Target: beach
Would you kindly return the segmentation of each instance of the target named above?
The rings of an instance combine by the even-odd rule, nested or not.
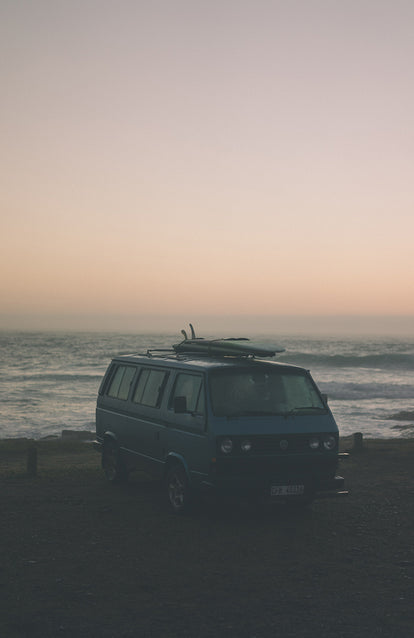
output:
[[[341,450],[351,452],[339,469],[351,494],[346,498],[322,499],[299,511],[284,506],[262,510],[240,503],[221,508],[205,502],[191,516],[179,517],[170,514],[162,487],[136,474],[125,487],[106,484],[100,466],[100,458],[90,443],[66,437],[36,442],[37,474],[28,475],[27,452],[33,442],[24,439],[0,441],[1,518],[0,534],[3,557],[0,574],[1,597],[0,634],[9,638],[66,636],[106,638],[159,637],[202,638],[222,636],[245,638],[334,636],[360,638],[383,636],[410,638],[414,621],[413,589],[414,567],[413,531],[414,521],[414,480],[412,470],[414,439],[364,439],[362,450],[355,450],[353,437],[341,438]]]

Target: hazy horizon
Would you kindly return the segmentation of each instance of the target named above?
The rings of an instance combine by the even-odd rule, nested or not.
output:
[[[377,336],[414,337],[414,316],[318,316],[314,315],[290,316],[256,316],[252,315],[240,316],[199,316],[185,317],[181,315],[161,316],[124,316],[112,314],[100,315],[16,316],[0,314],[0,331],[45,332],[114,332],[154,334],[167,333],[180,335],[183,328],[189,333],[189,323],[193,323],[197,336],[219,335],[224,336],[286,335],[331,336],[357,336],[373,337]]]

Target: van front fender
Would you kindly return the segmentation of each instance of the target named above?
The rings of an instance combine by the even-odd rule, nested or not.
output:
[[[178,463],[182,466],[186,474],[189,484],[191,484],[191,478],[189,468],[185,458],[181,455],[175,452],[169,452],[165,460],[164,478],[172,464]]]
[[[112,443],[118,446],[118,439],[114,432],[108,431],[106,431],[102,437],[103,445],[110,443]]]

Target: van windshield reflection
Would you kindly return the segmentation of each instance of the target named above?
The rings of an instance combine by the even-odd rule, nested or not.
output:
[[[326,407],[310,378],[301,371],[271,370],[241,370],[218,371],[212,375],[210,382],[211,399],[214,415],[219,416],[239,416],[298,415],[322,413],[326,412]]]

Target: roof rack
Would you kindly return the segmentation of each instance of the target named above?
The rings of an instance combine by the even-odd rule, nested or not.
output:
[[[157,348],[149,348],[143,356],[148,356],[146,357],[152,358],[155,356],[162,358],[174,357],[176,354],[174,350],[170,348],[169,349]]]
[[[253,341],[245,337],[207,338],[196,337],[194,329],[190,322],[191,338],[188,338],[186,331],[182,330],[181,332],[185,339],[178,344],[173,344],[171,348],[148,348],[146,352],[140,354],[149,358],[182,359],[187,358],[222,358],[227,357],[249,359],[257,357],[263,358],[274,357],[276,353],[284,352],[285,349],[275,345]]]
[[[184,340],[177,344],[173,344],[173,348],[176,353],[187,353],[215,357],[231,356],[236,357],[274,357],[276,353],[284,352],[285,349],[279,346],[266,343],[251,341],[247,338],[243,337],[236,338],[232,337],[228,338],[205,339],[196,337],[193,325],[189,323],[191,332],[191,338],[188,338],[186,331],[182,329]]]

